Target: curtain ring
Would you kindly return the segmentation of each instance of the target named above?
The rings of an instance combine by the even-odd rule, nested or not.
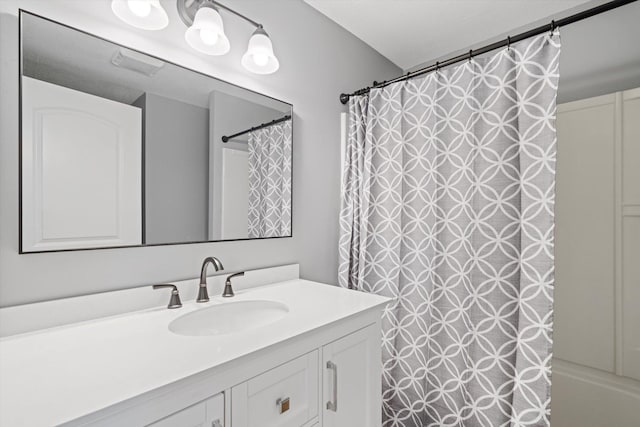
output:
[[[552,36],[556,27],[556,25],[555,20],[552,20],[551,23],[551,34]]]
[[[437,60],[436,65],[435,71],[438,72],[439,72],[439,60],[438,62]]]
[[[509,36],[507,37],[508,45],[508,51],[510,51],[511,43],[511,37]]]
[[[469,51],[469,56],[468,60],[470,64],[471,63],[473,54],[473,52],[471,48]]]

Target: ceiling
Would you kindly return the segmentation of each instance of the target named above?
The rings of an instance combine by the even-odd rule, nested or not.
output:
[[[596,3],[592,0],[304,0],[310,5],[352,33],[405,71],[430,60],[435,60],[451,53],[475,46],[480,42],[494,38],[537,21],[565,16],[562,12],[575,8],[586,3]]]

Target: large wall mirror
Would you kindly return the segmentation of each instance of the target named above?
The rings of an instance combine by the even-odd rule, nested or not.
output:
[[[168,244],[291,236],[292,126],[292,105],[99,38],[21,10],[21,216],[20,253],[81,249]]]

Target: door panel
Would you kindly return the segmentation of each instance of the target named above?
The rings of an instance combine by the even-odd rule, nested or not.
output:
[[[22,193],[23,223],[22,248],[24,252],[77,248],[135,245],[142,243],[141,132],[141,109],[34,79],[23,77],[22,176]]]

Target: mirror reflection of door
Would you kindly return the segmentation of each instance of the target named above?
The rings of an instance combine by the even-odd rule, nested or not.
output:
[[[222,169],[222,190],[221,239],[230,239],[242,237],[248,237],[248,222],[247,218],[248,206],[248,173],[249,169],[248,162],[248,151],[227,148],[223,148],[222,153],[223,162]]]
[[[23,251],[38,251],[62,249],[138,245],[142,243],[141,150],[141,110],[135,107],[24,76],[22,82],[23,98],[22,145],[23,165],[22,169]]]

